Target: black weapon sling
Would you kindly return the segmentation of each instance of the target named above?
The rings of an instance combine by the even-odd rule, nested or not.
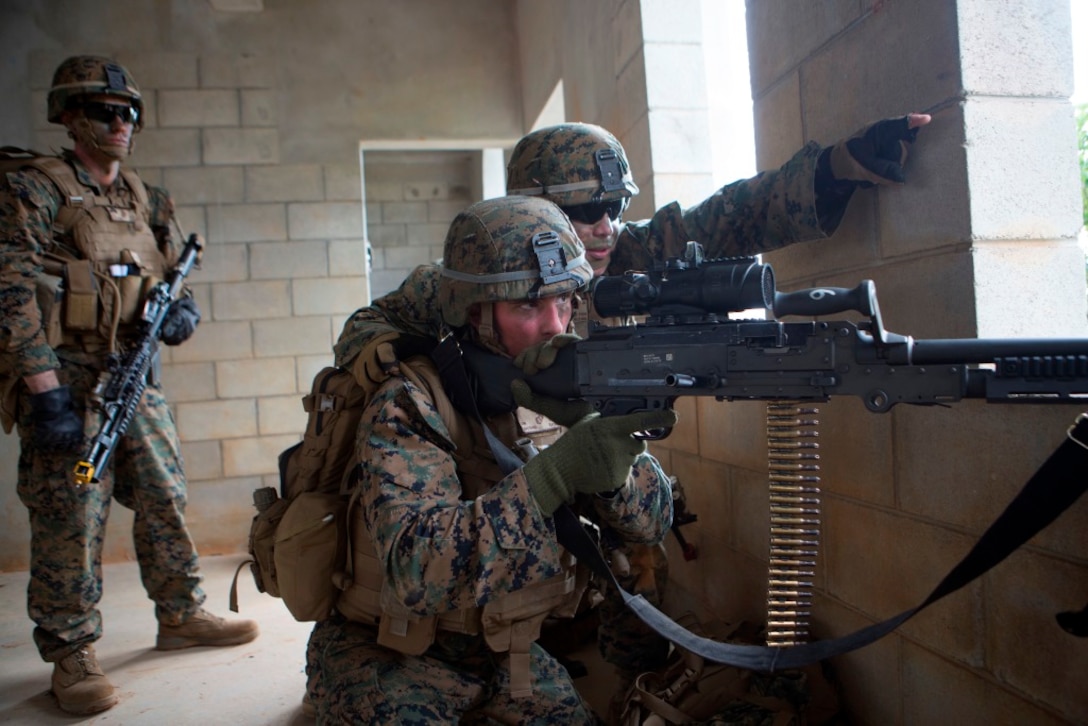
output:
[[[730,644],[712,640],[695,634],[675,622],[640,595],[631,595],[619,584],[596,544],[582,526],[577,515],[565,504],[553,514],[558,542],[613,586],[620,594],[626,606],[657,633],[680,646],[713,662],[764,672],[803,667],[869,645],[897,628],[925,608],[968,584],[998,564],[1052,522],[1079,499],[1088,486],[1088,415],[1082,412],[1068,430],[1065,439],[1032,476],[1002,514],[997,517],[967,554],[942,580],[922,603],[888,619],[838,638],[785,647]],[[501,469],[509,475],[524,463],[490,432],[476,405],[471,385],[456,341],[450,336],[431,353],[442,378],[457,394],[454,400],[463,401],[482,426],[490,447]]]

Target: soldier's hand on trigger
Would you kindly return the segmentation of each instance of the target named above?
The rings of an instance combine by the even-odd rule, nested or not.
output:
[[[183,297],[171,303],[161,326],[160,335],[161,340],[168,346],[176,346],[186,341],[194,332],[201,319],[201,313],[193,298]]]
[[[83,442],[83,420],[76,414],[69,387],[65,385],[56,388],[33,394],[29,398],[31,408],[30,417],[32,425],[32,439],[36,447],[42,451],[53,453],[63,453],[75,451]]]
[[[900,184],[906,182],[903,168],[910,146],[916,138],[918,129],[931,121],[931,115],[912,113],[902,117],[882,120],[863,128],[852,136],[833,145],[830,154],[831,173],[836,180],[857,182],[861,187],[871,187],[878,184]]]
[[[576,423],[554,443],[527,462],[523,469],[530,491],[545,516],[551,516],[563,503],[572,501],[577,493],[604,494],[615,491],[624,485],[637,457],[646,451],[646,442],[633,436],[637,432],[674,426],[677,419],[674,411],[668,409],[606,418],[597,413],[589,414]]]
[[[514,364],[527,375],[534,375],[554,364],[559,351],[581,338],[577,334],[562,333],[544,342],[527,348],[514,358]]]
[[[564,401],[538,395],[522,380],[514,380],[510,385],[517,405],[540,414],[559,425],[568,428],[594,412],[592,405],[582,400]]]

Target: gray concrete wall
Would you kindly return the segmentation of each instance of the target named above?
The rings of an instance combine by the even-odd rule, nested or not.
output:
[[[810,138],[828,143],[875,119],[932,108],[934,123],[923,129],[908,162],[906,187],[858,192],[833,240],[801,245],[769,255],[784,290],[828,284],[851,287],[864,278],[875,279],[887,328],[919,337],[1085,336],[1084,255],[1074,246],[1079,220],[1071,91],[1069,8],[1064,0],[1005,2],[935,0],[875,3],[839,0],[819,3],[748,2],[749,39],[759,167],[773,169]],[[1059,443],[1079,410],[1075,407],[1001,406],[972,402],[948,408],[899,408],[886,415],[869,414],[858,401],[838,399],[819,407],[823,503],[822,547],[816,574],[815,636],[839,636],[898,613],[922,601]],[[1054,624],[1055,612],[1081,608],[1088,599],[1087,511],[1082,502],[1001,565],[874,645],[833,661],[848,711],[858,723],[1082,723],[1088,720],[1088,699],[1080,682],[1088,664],[1088,649]],[[697,565],[683,562],[671,542],[674,607],[695,602],[725,620],[765,618],[768,538],[766,410],[761,404],[700,402],[682,409],[682,427],[657,450],[671,472],[679,476],[699,521],[686,529],[701,551]]]
[[[9,0],[0,5],[0,38],[4,47],[0,88],[7,103],[0,120],[4,143],[47,149],[68,145],[63,129],[45,123],[45,100],[53,70],[63,58],[76,53],[110,54],[126,65],[141,86],[147,107],[145,130],[137,136],[133,163],[150,183],[165,185],[174,195],[183,228],[204,234],[208,244],[201,269],[190,278],[205,319],[191,342],[165,353],[164,382],[177,418],[190,485],[189,524],[202,553],[245,551],[253,488],[273,482],[277,453],[298,439],[306,420],[299,401],[317,370],[331,361],[331,346],[347,314],[369,301],[359,143],[412,144],[437,140],[450,147],[510,146],[523,132],[512,7],[502,0],[473,0],[456,3],[334,0],[320,3],[276,2],[22,2]],[[369,165],[367,210],[379,293],[392,288],[412,264],[439,256],[448,222],[465,203],[472,178],[461,153],[429,164]],[[1,437],[0,569],[26,568],[29,536],[25,513],[15,494],[16,437]],[[130,513],[116,506],[106,546],[106,560],[131,559]],[[256,13],[216,10],[231,6],[260,8]]]

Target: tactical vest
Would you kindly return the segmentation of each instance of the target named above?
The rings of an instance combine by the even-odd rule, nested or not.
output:
[[[150,226],[151,211],[147,189],[134,171],[122,168],[119,174],[124,184],[116,184],[104,195],[80,182],[74,169],[61,158],[41,156],[23,161],[21,167],[33,167],[46,175],[61,192],[64,199],[53,223],[53,244],[43,255],[44,273],[38,282],[38,299],[48,342],[53,348],[62,345],[77,346],[88,352],[113,351],[117,340],[135,334],[147,292],[164,277],[169,263]]]
[[[529,648],[539,636],[542,623],[550,613],[564,618],[573,616],[585,584],[576,574],[575,559],[564,551],[562,558],[564,574],[496,598],[485,605],[421,618],[408,612],[392,595],[383,564],[376,555],[358,501],[358,488],[349,505],[347,516],[349,550],[345,575],[339,584],[343,589],[335,607],[348,619],[378,625],[378,643],[405,654],[420,655],[434,642],[437,630],[483,636],[491,651],[510,654],[511,696],[521,698],[531,695]],[[454,410],[431,359],[420,356],[399,363],[400,373],[429,394],[450,433],[464,500],[475,499],[500,481],[504,475],[491,454],[480,423]],[[546,445],[562,431],[553,422],[535,419],[531,412],[521,417],[529,426],[521,430],[540,445]],[[516,431],[513,417],[504,422],[491,421],[492,430],[500,439],[511,440]]]

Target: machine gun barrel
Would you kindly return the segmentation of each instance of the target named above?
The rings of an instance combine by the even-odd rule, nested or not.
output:
[[[198,260],[203,245],[198,235],[192,234],[188,238],[178,263],[166,281],[158,283],[149,293],[142,316],[143,328],[138,340],[123,357],[120,363],[111,368],[106,379],[95,391],[103,416],[103,422],[98,432],[89,442],[84,455],[77,463],[73,471],[73,476],[77,486],[99,481],[97,477],[107,464],[118,442],[134,416],[147,384],[148,375],[157,354],[161,328],[170,305],[181,293],[185,280]]]

